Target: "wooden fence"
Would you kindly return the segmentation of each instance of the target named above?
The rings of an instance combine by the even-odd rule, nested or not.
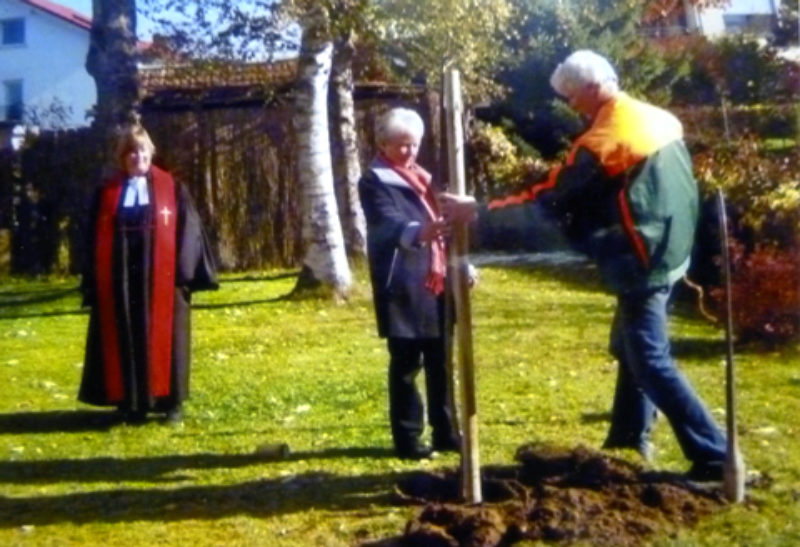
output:
[[[302,258],[299,218],[300,194],[296,181],[297,162],[291,118],[290,91],[256,100],[217,102],[210,104],[201,100],[147,104],[142,117],[158,148],[156,163],[172,172],[189,189],[200,211],[221,267],[229,271],[297,265]],[[99,180],[99,153],[107,143],[100,143],[91,129],[40,134],[18,153],[0,150],[0,274],[79,273],[84,255],[85,221],[90,196]],[[374,152],[374,119],[387,106],[402,104],[416,108],[426,120],[426,132],[420,152],[420,162],[432,171],[438,181],[446,181],[446,162],[441,160],[441,120],[437,96],[420,87],[357,86],[355,91],[357,122],[362,165],[366,165]],[[767,108],[738,107],[730,109],[727,127],[733,139],[747,133],[787,140],[800,132],[800,112],[796,105],[774,105]],[[720,109],[703,107],[674,109],[684,123],[689,142],[724,143],[726,126]],[[332,141],[332,153],[337,154],[340,148]]]
[[[209,105],[200,100],[178,106],[162,103],[143,109],[143,121],[157,147],[155,163],[171,171],[190,191],[201,214],[222,269],[238,270],[297,265],[302,257],[300,219],[300,194],[296,181],[296,150],[291,120],[292,110],[288,94],[271,95],[268,100]],[[19,152],[0,152],[0,271],[23,274],[78,273],[83,262],[86,212],[91,195],[100,178],[99,152],[106,143],[100,143],[91,129],[41,134]],[[361,157],[364,165],[373,154],[373,125],[376,114],[388,105],[403,104],[418,109],[428,120],[428,127],[438,127],[436,103],[422,87],[362,86],[355,93]],[[422,159],[433,167],[437,161],[436,130],[423,141]],[[340,149],[333,143],[332,151]]]

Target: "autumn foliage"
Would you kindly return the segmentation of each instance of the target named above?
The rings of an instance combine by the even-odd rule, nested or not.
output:
[[[800,334],[800,178],[800,152],[796,148],[778,153],[765,148],[761,139],[751,136],[737,140],[731,144],[718,145],[695,154],[695,169],[702,188],[709,195],[715,188],[721,188],[727,196],[731,227],[732,296],[734,303],[734,326],[740,342],[758,339],[774,342],[797,338]],[[720,287],[712,290],[712,296],[719,302],[724,294]]]
[[[756,339],[769,342],[780,342],[797,338],[800,334],[800,248],[782,249],[772,246],[764,246],[747,253],[741,243],[732,243],[730,247],[732,267],[732,281],[733,321],[735,331],[739,342],[748,342]],[[719,288],[712,291],[712,296],[719,304],[724,298],[723,289]]]

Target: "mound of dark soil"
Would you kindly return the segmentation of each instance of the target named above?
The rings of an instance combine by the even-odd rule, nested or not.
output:
[[[689,526],[726,503],[717,484],[707,487],[688,482],[679,475],[644,471],[636,465],[586,448],[562,449],[539,445],[527,445],[520,448],[517,455],[520,466],[482,469],[483,504],[471,506],[459,503],[459,473],[453,472],[414,474],[397,485],[397,495],[405,502],[425,505],[418,516],[409,522],[402,536],[383,541],[376,545],[441,546],[485,546],[508,545],[525,539],[566,542],[582,540],[601,545],[639,545],[651,534],[667,534],[682,526]]]

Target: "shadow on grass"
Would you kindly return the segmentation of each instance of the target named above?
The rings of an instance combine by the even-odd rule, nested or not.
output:
[[[290,295],[288,294],[266,299],[237,301],[209,304],[192,304],[192,310],[211,310],[227,308],[246,307],[281,302],[290,299]],[[89,315],[89,307],[82,309],[62,310],[43,312],[37,312],[10,314],[0,312],[0,319],[13,319],[66,316]]]
[[[378,447],[340,447],[316,451],[294,452],[285,457],[267,456],[255,453],[239,454],[225,454],[203,453],[154,457],[65,459],[30,461],[0,461],[0,483],[17,484],[45,484],[65,481],[86,483],[97,482],[119,482],[178,483],[193,479],[186,472],[195,469],[230,469],[254,465],[279,464],[289,462],[334,459],[382,458],[395,457],[392,449]]]
[[[606,422],[611,422],[611,412],[607,411],[605,412],[593,412],[583,413],[581,416],[581,423],[586,424],[590,424]]]
[[[19,306],[44,303],[59,300],[65,297],[79,292],[79,286],[69,288],[52,290],[26,290],[0,293],[0,306],[5,307]]]
[[[346,511],[396,503],[397,499],[393,493],[393,484],[406,475],[391,473],[376,475],[337,475],[319,472],[308,472],[279,478],[250,481],[228,485],[212,485],[160,488],[126,488],[45,496],[11,497],[0,496],[0,528],[11,528],[27,525],[41,526],[66,522],[81,524],[96,522],[113,523],[140,521],[168,522],[200,519],[213,520],[242,515],[257,517],[288,514],[315,509]],[[103,461],[94,461],[99,466]]]
[[[99,431],[106,430],[119,423],[119,419],[113,412],[103,411],[96,411],[80,410],[75,411],[25,412],[5,414],[0,414],[0,435],[7,434],[49,433],[64,432]]]
[[[288,294],[271,298],[263,299],[240,301],[209,304],[192,304],[192,310],[210,310],[226,308],[246,307],[265,304],[275,303],[285,301],[290,299],[290,295]]]
[[[0,293],[0,310],[8,310],[14,307],[26,306],[53,302],[78,293],[81,289],[76,286],[67,289],[49,290],[28,290]],[[86,315],[90,312],[88,308],[80,309],[60,310],[36,312],[10,313],[0,311],[0,319],[15,319],[39,317],[50,317],[78,315]],[[202,309],[209,310],[236,307],[242,307],[279,302],[289,299],[291,295],[287,294],[272,298],[244,301],[207,304],[193,304],[191,309]],[[222,283],[237,283],[275,281],[296,277],[299,272],[287,272],[271,275],[245,275],[223,279]]]
[[[88,309],[72,308],[74,309],[49,311],[29,312],[7,313],[13,309],[24,306],[28,306],[55,302],[69,296],[80,293],[78,286],[66,289],[50,290],[37,291],[33,290],[4,293],[0,294],[0,319],[14,319],[40,317],[49,317],[75,315],[83,315],[88,314]]]
[[[720,360],[724,359],[726,354],[726,343],[721,334],[717,337],[691,338],[672,338],[671,343],[672,353],[675,358],[688,357],[696,357],[710,359],[716,356]],[[776,351],[776,346],[761,342],[749,343],[740,343],[737,341],[734,345],[734,359],[736,355],[753,355],[755,356]],[[784,348],[791,351],[790,346],[785,346]],[[793,357],[787,356],[787,360]]]
[[[195,437],[199,435],[205,438],[214,437],[228,437],[247,436],[255,434],[260,434],[268,437],[275,435],[281,437],[281,432],[286,432],[285,428],[272,425],[265,425],[261,427],[251,427],[244,429],[235,429],[216,431],[205,431],[201,432],[191,431],[185,431],[175,432],[174,437]],[[322,433],[363,430],[364,431],[378,429],[383,430],[388,427],[388,423],[366,422],[357,425],[344,423],[331,424],[327,423],[323,425],[311,426],[291,426],[291,432],[301,432]],[[282,442],[285,439],[279,438]]]
[[[248,274],[237,277],[225,277],[220,281],[225,284],[230,283],[248,282],[259,281],[275,281],[290,278],[295,278],[300,274],[300,270],[275,274],[253,275]]]
[[[238,301],[234,302],[225,302],[209,304],[193,304],[191,309],[200,310],[211,310],[227,308],[245,307],[282,302],[290,299],[292,295],[288,294],[275,297],[263,299]],[[248,274],[237,277],[226,277],[220,280],[220,284],[277,281],[290,278],[295,278],[299,275],[300,271],[291,271],[287,272],[274,274],[252,275]]]
[[[12,319],[35,318],[70,316],[89,315],[89,308],[83,309],[61,310],[45,312],[37,312],[13,314],[7,314],[0,312],[0,319]]]
[[[725,344],[724,340],[711,338],[672,338],[671,343],[672,356],[678,359],[688,357],[709,358],[715,356],[722,358],[725,354]]]

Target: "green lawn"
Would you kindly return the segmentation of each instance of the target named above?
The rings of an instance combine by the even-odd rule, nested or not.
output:
[[[183,425],[171,426],[154,421],[137,426],[110,423],[106,411],[76,403],[87,317],[80,307],[76,280],[44,281],[4,280],[0,288],[0,381],[5,386],[0,408],[0,545],[352,545],[360,540],[397,535],[416,508],[395,504],[392,487],[401,474],[418,469],[454,468],[459,462],[456,454],[421,463],[400,461],[393,457],[387,419],[385,346],[376,336],[368,287],[361,281],[348,303],[336,304],[319,300],[291,301],[280,299],[294,287],[291,271],[226,276],[219,291],[195,296],[192,390]],[[599,289],[591,271],[484,267],[473,303],[482,464],[511,464],[516,447],[531,441],[598,447],[604,439],[616,368],[605,348],[614,299]],[[741,444],[748,465],[773,477],[773,486],[750,491],[748,504],[728,508],[675,537],[654,537],[656,545],[800,545],[800,353],[795,347],[772,351],[745,349],[738,353]],[[684,370],[720,421],[724,420],[724,363],[720,331],[682,308],[672,321],[675,350]],[[657,425],[655,468],[682,472],[687,466],[665,420]],[[293,452],[286,460],[268,460],[255,453],[258,445],[286,441]]]

